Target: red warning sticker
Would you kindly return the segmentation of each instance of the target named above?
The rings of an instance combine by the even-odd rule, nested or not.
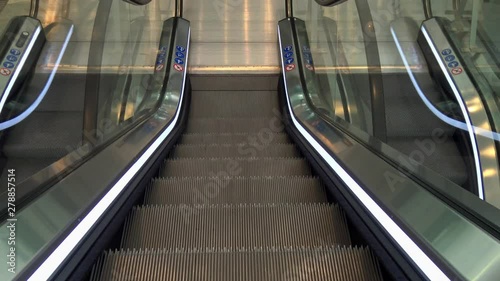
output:
[[[285,68],[287,72],[289,72],[295,69],[295,64],[291,63],[293,64],[288,64]]]
[[[173,68],[174,68],[176,71],[181,72],[185,69],[184,68],[182,65],[178,64],[174,64]]]
[[[157,65],[155,69],[157,70],[155,71],[160,71],[164,68],[164,64],[161,64]]]
[[[313,66],[310,64],[306,64],[305,66],[308,70],[313,71],[314,71],[314,66]]]
[[[9,76],[11,74],[11,70],[10,70],[6,68],[0,68],[0,74],[3,76]]]
[[[452,74],[454,75],[458,75],[462,73],[463,71],[464,70],[460,67],[456,67],[452,69],[451,70]]]

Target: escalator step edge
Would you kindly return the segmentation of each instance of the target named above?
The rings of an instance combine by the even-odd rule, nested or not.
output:
[[[171,157],[175,158],[206,157],[279,157],[299,157],[300,155],[295,146],[291,144],[273,144],[255,147],[249,144],[240,144],[232,145],[228,144],[222,145],[219,144],[215,145],[197,145],[193,144],[191,145],[177,145],[171,155]]]
[[[177,249],[225,248],[229,249],[263,247],[285,247],[350,245],[350,239],[345,216],[341,209],[337,205],[321,204],[241,204],[227,205],[163,205],[135,207],[125,223],[122,248]]]
[[[299,158],[173,158],[165,161],[164,166],[161,172],[161,176],[166,177],[187,177],[192,176],[194,177],[201,176],[219,177],[230,176],[304,176],[311,175],[311,168],[306,160]]]
[[[324,203],[328,202],[325,190],[319,179],[312,177],[225,177],[221,178],[215,177],[185,177],[183,178],[165,178],[155,179],[146,190],[144,204],[149,205],[204,204],[220,204],[229,203],[233,204],[270,203],[313,203],[317,202]]]
[[[368,248],[348,247],[322,248],[276,249],[259,249],[234,251],[218,250],[205,251],[163,250],[124,250],[108,251],[104,253],[94,267],[91,274],[90,281],[107,280],[187,280],[199,281],[206,280],[258,281],[300,280],[321,281],[325,280],[348,281],[380,281],[382,277],[378,263]]]
[[[290,144],[291,142],[287,134],[283,133],[271,133],[264,131],[256,134],[248,133],[238,133],[234,134],[230,133],[214,134],[211,133],[201,134],[196,133],[186,134],[183,135],[180,143],[183,144],[244,144],[248,143],[249,144],[257,143],[257,145],[281,144]]]

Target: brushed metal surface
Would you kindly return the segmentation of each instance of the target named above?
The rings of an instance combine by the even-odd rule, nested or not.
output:
[[[277,45],[276,23],[285,16],[285,6],[283,1],[277,0],[227,0],[199,1],[186,1],[184,5],[184,18],[190,20],[192,28],[191,63],[189,70],[193,74],[216,74],[220,73],[229,74],[251,74],[255,73],[266,74],[279,73],[279,65]]]

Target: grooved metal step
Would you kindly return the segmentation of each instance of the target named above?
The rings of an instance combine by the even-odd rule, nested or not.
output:
[[[265,132],[260,133],[262,134],[251,134],[247,133],[233,134],[229,133],[219,134],[198,134],[194,133],[188,134],[184,134],[181,139],[180,143],[183,144],[235,144],[246,143],[253,144],[257,143],[258,145],[275,144],[281,143],[285,144],[291,142],[287,134],[283,133],[269,134]]]
[[[270,145],[257,144],[253,145],[246,143],[234,145],[229,144],[215,145],[177,145],[171,155],[171,157],[178,158],[183,158],[204,157],[202,158],[213,157],[228,158],[232,157],[236,158],[253,157],[298,157],[301,155],[293,144],[268,144]]]
[[[156,280],[175,281],[179,280],[192,281],[216,280],[227,281],[293,281],[297,280],[320,281],[334,280],[339,281],[380,281],[382,278],[378,263],[368,248],[348,247],[336,247],[334,248],[274,249],[265,250],[261,249],[236,251],[232,252],[223,251],[204,251],[132,250],[110,251],[104,253],[94,267],[91,274],[90,281],[107,280],[132,280],[143,281]]]
[[[350,239],[344,215],[338,206],[325,204],[250,204],[246,205],[182,205],[176,206],[168,205],[135,207],[126,221],[121,248],[166,249],[192,249],[215,248],[237,249],[235,248],[314,246],[349,245]]]
[[[278,93],[274,91],[193,91],[192,96],[190,118],[207,118],[221,117],[240,118],[244,117],[248,118],[252,118],[256,116],[263,117],[281,116],[279,108],[278,97]]]
[[[176,159],[168,159],[165,161],[161,176],[166,177],[187,177],[191,176],[195,177],[204,176],[214,177],[235,176],[304,176],[311,175],[311,170],[306,160],[298,158],[229,158],[225,159],[217,158],[178,158]]]
[[[327,202],[325,191],[319,179],[312,177],[235,177],[217,178],[200,177],[196,178],[171,178],[155,179],[146,191],[144,203],[147,205],[204,204],[242,204],[246,203],[250,204],[255,203],[304,203]]]
[[[270,135],[274,133],[280,133],[284,132],[284,127],[279,117],[272,117],[270,118],[196,118],[190,119],[187,126],[186,133],[257,133]]]

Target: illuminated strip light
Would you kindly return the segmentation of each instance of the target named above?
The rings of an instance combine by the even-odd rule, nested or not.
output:
[[[0,102],[0,112],[2,111],[6,101],[20,73],[35,43],[36,39],[40,33],[42,28],[38,25],[32,37],[32,39],[28,45],[20,61],[19,62],[18,66],[11,77],[7,86],[3,94],[3,96]]]
[[[65,52],[70,39],[73,33],[74,26],[72,25],[66,38],[65,39],[63,46],[59,55],[57,58],[55,65],[50,74],[46,84],[45,85],[40,94],[34,102],[22,113],[14,118],[0,124],[0,130],[4,130],[13,126],[19,123],[25,119],[37,108],[44,98],[50,87],[53,81],[55,75],[58,69],[58,66]]]
[[[176,124],[180,114],[180,110],[183,100],[186,80],[187,68],[184,71],[181,95],[179,102],[179,106],[174,118],[171,123],[164,131],[154,142],[108,192],[81,221],[29,278],[30,281],[44,280],[48,280],[51,276],[70,254],[73,250],[94,225],[107,210],[137,173],[141,170],[144,165],[167,137],[169,136]],[[187,50],[189,50],[191,30],[189,27],[188,35]],[[186,66],[188,61],[189,51],[186,53]]]
[[[470,138],[475,162],[477,179],[478,191],[478,197],[484,200],[484,191],[482,173],[481,163],[479,158],[479,154],[476,136],[476,131],[472,124],[471,118],[464,101],[463,98],[453,82],[452,78],[451,78],[447,68],[442,61],[440,55],[438,51],[434,45],[432,40],[425,27],[421,29],[434,55],[454,94],[457,101],[460,106],[461,110],[466,122]]]
[[[307,141],[335,172],[349,188],[358,199],[380,224],[399,245],[430,280],[438,280],[443,281],[450,280],[443,272],[389,216],[383,210],[366,192],[349,174],[310,134],[296,119],[291,107],[289,94],[286,85],[286,74],[283,70],[283,76],[285,83],[285,92],[287,96],[287,103],[291,118],[295,126]],[[279,27],[278,28],[281,58],[283,57],[283,53],[281,41],[281,35]],[[284,64],[282,58],[281,63],[284,70]]]

